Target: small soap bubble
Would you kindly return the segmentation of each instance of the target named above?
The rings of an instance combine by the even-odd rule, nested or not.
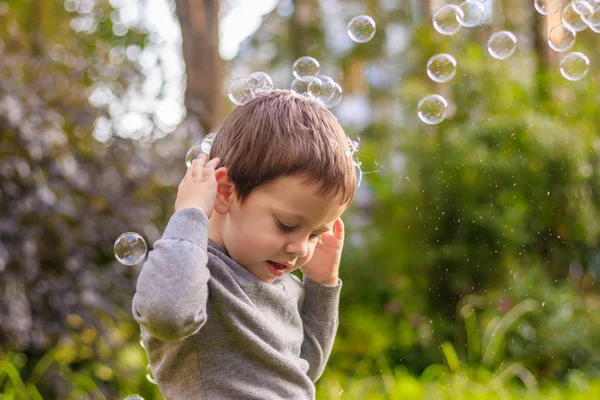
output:
[[[204,153],[202,144],[198,144],[191,146],[187,153],[185,159],[187,169],[188,168],[190,167],[193,161],[193,160],[197,159]]]
[[[322,86],[323,88],[323,83],[320,78],[313,78],[308,85],[308,90],[307,92],[311,98],[315,100],[319,98],[321,96]]]
[[[474,27],[480,24],[483,19],[485,12],[483,5],[477,2],[473,2],[473,0],[468,0],[461,3],[459,7],[463,13],[462,26],[469,27]]]
[[[304,81],[309,80],[314,77],[319,73],[320,67],[319,63],[315,58],[304,56],[299,58],[294,62],[293,67],[293,73],[296,79]]]
[[[433,26],[438,32],[444,35],[454,35],[460,28],[464,18],[464,13],[457,5],[445,5],[438,8],[433,15]]]
[[[328,76],[324,75],[319,75],[318,78],[321,82],[320,94],[317,99],[321,104],[325,105],[326,102],[333,96],[336,82]],[[309,86],[309,94],[310,92],[310,84]]]
[[[516,50],[517,38],[512,32],[508,31],[501,31],[493,34],[488,41],[487,45],[489,54],[493,57],[497,59],[502,60],[509,58]]]
[[[535,0],[534,5],[535,9],[542,15],[550,15],[555,13],[559,11],[561,6],[561,0]]]
[[[548,43],[550,47],[554,50],[558,52],[563,52],[567,51],[573,47],[575,43],[576,37],[576,32],[564,25],[559,25],[552,28],[549,33],[548,38]]]
[[[308,92],[308,86],[310,82],[309,80],[304,80],[294,79],[291,84],[290,86],[290,90],[295,93],[299,95],[303,95],[303,94]]]
[[[365,43],[369,41],[374,37],[376,30],[376,24],[373,18],[369,16],[365,15],[360,15],[351,19],[351,20],[348,24],[348,34],[352,40],[358,43]]]
[[[429,125],[433,125],[441,123],[447,117],[448,109],[448,103],[446,99],[440,95],[436,94],[425,95],[419,102],[417,110],[418,110],[418,116],[421,120],[423,122]]]
[[[441,83],[447,82],[455,76],[457,63],[456,59],[451,55],[442,53],[432,56],[429,60],[427,64],[427,73],[431,80]]]
[[[582,31],[589,28],[584,19],[590,17],[593,13],[593,8],[588,2],[584,1],[572,1],[563,8],[561,17],[563,25],[575,31]]]
[[[249,89],[254,97],[256,97],[262,94],[267,94],[272,91],[274,86],[271,77],[267,74],[263,72],[253,72],[248,78]]]
[[[116,259],[122,264],[130,266],[137,264],[145,258],[147,251],[146,241],[138,233],[132,232],[126,232],[118,237],[114,244],[114,251]]]
[[[583,14],[582,17],[585,23],[591,28],[600,28],[600,1],[593,6],[593,11],[591,15]]]
[[[151,367],[149,363],[146,368],[146,379],[151,383],[156,385],[157,383],[152,373]]]
[[[339,104],[342,99],[343,90],[339,84],[334,82],[334,86],[332,95],[324,104],[327,108],[331,108],[334,107]]]
[[[212,132],[205,136],[205,137],[200,145],[201,149],[201,152],[205,153],[208,155],[210,155],[212,144],[216,135],[216,133]]]
[[[144,400],[144,398],[138,394],[130,394],[132,395],[128,395],[124,400]]]
[[[560,63],[560,70],[562,75],[567,79],[571,81],[578,81],[584,78],[587,74],[589,70],[589,66],[590,62],[589,58],[584,54],[579,52],[575,52],[564,56]]]
[[[228,95],[230,99],[234,104],[239,105],[244,105],[254,97],[250,89],[249,82],[247,78],[240,77],[233,80],[229,86],[228,91]]]

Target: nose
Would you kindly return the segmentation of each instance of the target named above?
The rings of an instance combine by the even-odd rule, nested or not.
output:
[[[295,254],[299,258],[304,257],[308,255],[309,247],[309,242],[308,237],[297,237],[287,243],[285,247],[285,252],[289,254]]]

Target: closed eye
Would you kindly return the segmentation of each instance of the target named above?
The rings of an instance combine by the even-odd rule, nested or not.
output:
[[[279,221],[277,221],[277,225],[279,228],[280,229],[285,232],[292,232],[296,227],[297,226],[292,226],[286,225],[282,223]]]

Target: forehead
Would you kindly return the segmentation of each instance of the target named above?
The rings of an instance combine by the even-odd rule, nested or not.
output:
[[[334,192],[324,194],[320,192],[321,186],[319,182],[309,182],[305,176],[292,175],[294,176],[283,176],[256,189],[250,194],[249,199],[254,196],[253,201],[259,207],[290,216],[298,217],[312,223],[326,223],[335,221],[343,212],[347,208],[348,204],[342,204],[341,195]]]

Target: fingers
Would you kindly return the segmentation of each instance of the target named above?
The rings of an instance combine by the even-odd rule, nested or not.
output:
[[[208,154],[202,153],[200,157],[192,161],[192,163],[186,174],[187,177],[189,173],[189,176],[195,180],[202,180],[211,176],[214,176],[215,170],[221,160],[217,156],[211,160],[207,162],[208,158]]]

